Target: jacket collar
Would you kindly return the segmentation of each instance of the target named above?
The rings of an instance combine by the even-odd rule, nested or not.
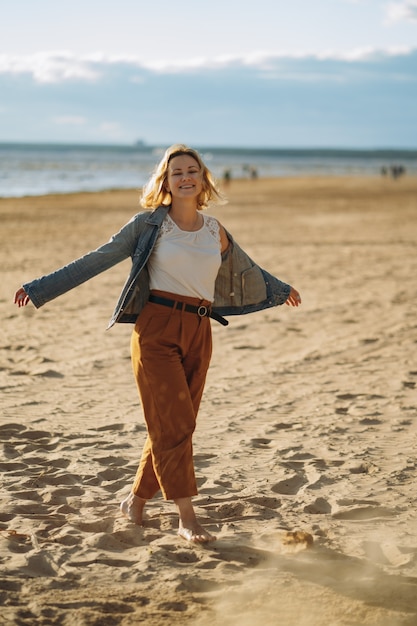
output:
[[[159,226],[161,225],[169,210],[170,206],[161,205],[150,213],[149,217],[144,221],[148,224]]]

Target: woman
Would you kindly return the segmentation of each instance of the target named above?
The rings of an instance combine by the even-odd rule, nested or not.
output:
[[[135,523],[141,524],[145,503],[161,490],[165,499],[174,500],[179,516],[178,534],[190,542],[203,543],[212,541],[216,538],[201,527],[194,512],[192,498],[197,492],[193,461],[192,439],[212,349],[210,317],[226,325],[225,315],[244,314],[285,303],[296,307],[302,302],[297,291],[266,272],[252,261],[215,218],[201,213],[209,202],[220,199],[209,171],[196,151],[178,143],[168,149],[143,191],[141,204],[147,210],[137,214],[106,244],[53,273],[25,284],[15,293],[15,302],[20,307],[31,301],[37,308],[130,256],[132,260],[132,269],[123,289],[109,326],[117,322],[135,323],[131,344],[132,365],[141,398],[148,434],[131,492],[120,506],[122,513]]]

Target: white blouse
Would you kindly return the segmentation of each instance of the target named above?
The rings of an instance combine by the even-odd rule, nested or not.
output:
[[[191,297],[213,301],[215,282],[221,263],[221,247],[219,222],[213,217],[202,213],[203,226],[197,231],[182,231],[167,213],[162,224],[158,239],[148,262],[148,266],[150,281],[150,290],[154,289]]]

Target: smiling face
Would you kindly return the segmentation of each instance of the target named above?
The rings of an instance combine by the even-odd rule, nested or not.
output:
[[[193,199],[197,200],[203,188],[203,173],[197,161],[191,156],[187,154],[183,154],[173,157],[169,162],[167,172],[167,176],[166,189],[171,193],[172,199]]]

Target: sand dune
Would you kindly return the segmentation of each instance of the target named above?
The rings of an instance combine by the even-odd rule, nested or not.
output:
[[[104,331],[129,266],[124,263],[37,311],[30,306],[20,311],[11,304],[14,291],[24,281],[51,270],[107,240],[138,209],[136,191],[0,200],[2,280],[0,302],[3,322],[0,331],[1,444],[0,573],[1,624],[83,626],[189,624],[313,626],[414,626],[417,622],[417,524],[415,486],[417,475],[416,315],[417,277],[417,180],[411,177],[396,181],[373,178],[291,179],[234,182],[228,190],[230,204],[211,210],[259,263],[298,289],[304,298],[301,309],[283,307],[232,319],[226,329],[213,322],[214,354],[195,438],[195,458],[200,494],[195,500],[201,519],[219,540],[205,547],[191,546],[176,536],[176,516],[171,504],[157,498],[148,505],[145,526],[137,527],[119,515],[118,502],[128,493],[146,433],[129,363],[129,325]]]

